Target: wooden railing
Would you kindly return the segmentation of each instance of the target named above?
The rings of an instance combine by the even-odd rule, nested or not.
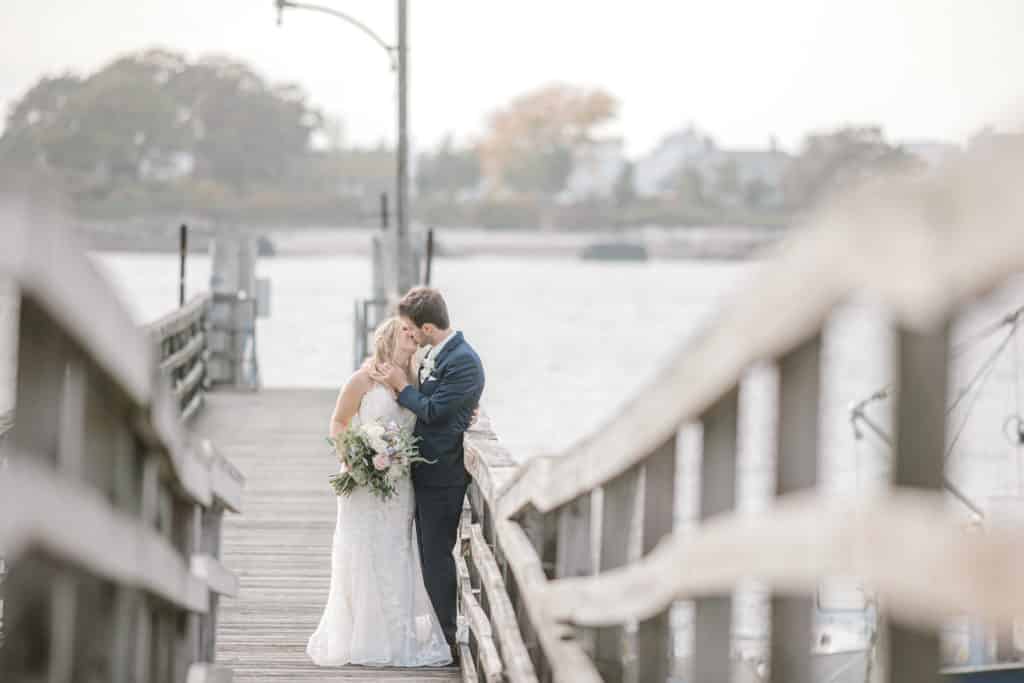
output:
[[[207,348],[207,318],[210,308],[211,294],[205,293],[196,296],[179,309],[166,315],[145,328],[151,340],[159,350],[160,369],[171,381],[171,388],[177,401],[183,420],[189,420],[201,408],[206,388]]]
[[[889,681],[936,681],[941,668],[938,629],[950,615],[969,615],[1001,625],[1024,613],[1024,532],[1015,527],[971,534],[942,494],[950,329],[962,307],[1024,268],[1024,164],[1021,159],[992,155],[969,159],[935,177],[891,179],[864,187],[814,216],[815,229],[794,234],[724,306],[712,323],[674,354],[656,380],[641,389],[611,421],[557,457],[539,457],[517,469],[485,423],[467,434],[467,465],[474,477],[471,493],[472,522],[465,530],[462,592],[472,636],[466,652],[474,664],[468,677],[484,680],[587,682],[606,681],[665,681],[671,673],[699,683],[730,680],[732,594],[743,580],[757,579],[771,592],[770,680],[780,683],[811,683],[812,598],[821,581],[833,577],[859,577],[877,592],[883,612],[883,670]],[[896,430],[892,486],[887,495],[852,501],[835,500],[817,491],[823,326],[839,305],[860,295],[881,303],[893,320],[894,395],[892,422]],[[775,505],[755,518],[736,513],[739,389],[754,367],[774,366],[778,377]],[[699,522],[693,530],[674,529],[679,432],[686,425],[700,428]],[[693,654],[685,672],[677,671],[669,612],[681,600],[694,601]]]
[[[240,509],[242,478],[208,443],[195,443],[182,425],[182,409],[190,410],[201,395],[203,354],[202,299],[145,331],[138,330],[57,215],[16,198],[0,197],[0,272],[12,277],[21,295],[15,423],[3,448],[9,462],[0,479],[0,547],[8,565],[5,611],[6,642],[0,652],[0,678],[5,681],[149,681],[161,683],[230,679],[230,673],[215,668],[213,646],[218,596],[235,594],[239,582],[219,561],[222,512]]]

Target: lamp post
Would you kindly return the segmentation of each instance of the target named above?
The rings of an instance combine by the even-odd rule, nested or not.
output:
[[[387,52],[392,71],[397,71],[398,89],[396,159],[396,230],[394,242],[395,252],[396,292],[400,296],[412,286],[412,267],[408,225],[409,154],[408,141],[408,75],[407,44],[407,0],[397,0],[397,45],[389,44],[367,26],[350,15],[330,7],[289,0],[275,0],[278,25],[282,25],[283,9],[300,9],[324,13],[340,19],[354,26]]]

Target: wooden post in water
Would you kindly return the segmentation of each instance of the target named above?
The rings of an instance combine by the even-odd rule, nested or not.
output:
[[[183,306],[185,301],[186,279],[187,240],[187,225],[182,223],[180,227],[179,244],[180,263],[179,276],[179,307]]]
[[[432,272],[432,265],[434,249],[434,231],[431,227],[427,232],[426,242],[425,271],[424,284],[430,287]]]
[[[211,354],[209,374],[212,383],[228,383],[240,388],[258,388],[259,381],[255,355],[256,291],[255,271],[257,256],[255,240],[238,232],[226,232],[217,236],[212,246],[212,264],[210,285],[213,297],[209,318],[209,346]]]

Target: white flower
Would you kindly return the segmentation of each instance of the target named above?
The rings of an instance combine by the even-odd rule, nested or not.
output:
[[[376,423],[364,425],[361,428],[371,447],[375,452],[382,453],[386,450],[388,444],[384,441],[385,427]]]
[[[432,376],[435,368],[435,359],[428,357],[423,360],[421,367],[421,373],[427,376]]]

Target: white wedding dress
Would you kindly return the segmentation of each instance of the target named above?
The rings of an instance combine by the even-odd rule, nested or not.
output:
[[[333,540],[329,597],[318,626],[308,641],[306,654],[319,666],[361,665],[408,667],[445,665],[451,662],[450,651],[424,585],[414,526],[414,496],[411,481],[407,478],[399,482],[397,494],[385,502],[361,487],[350,495],[337,497],[337,519]],[[376,383],[363,399],[353,425],[379,420],[394,420],[411,429],[416,416],[396,403],[389,390]]]

